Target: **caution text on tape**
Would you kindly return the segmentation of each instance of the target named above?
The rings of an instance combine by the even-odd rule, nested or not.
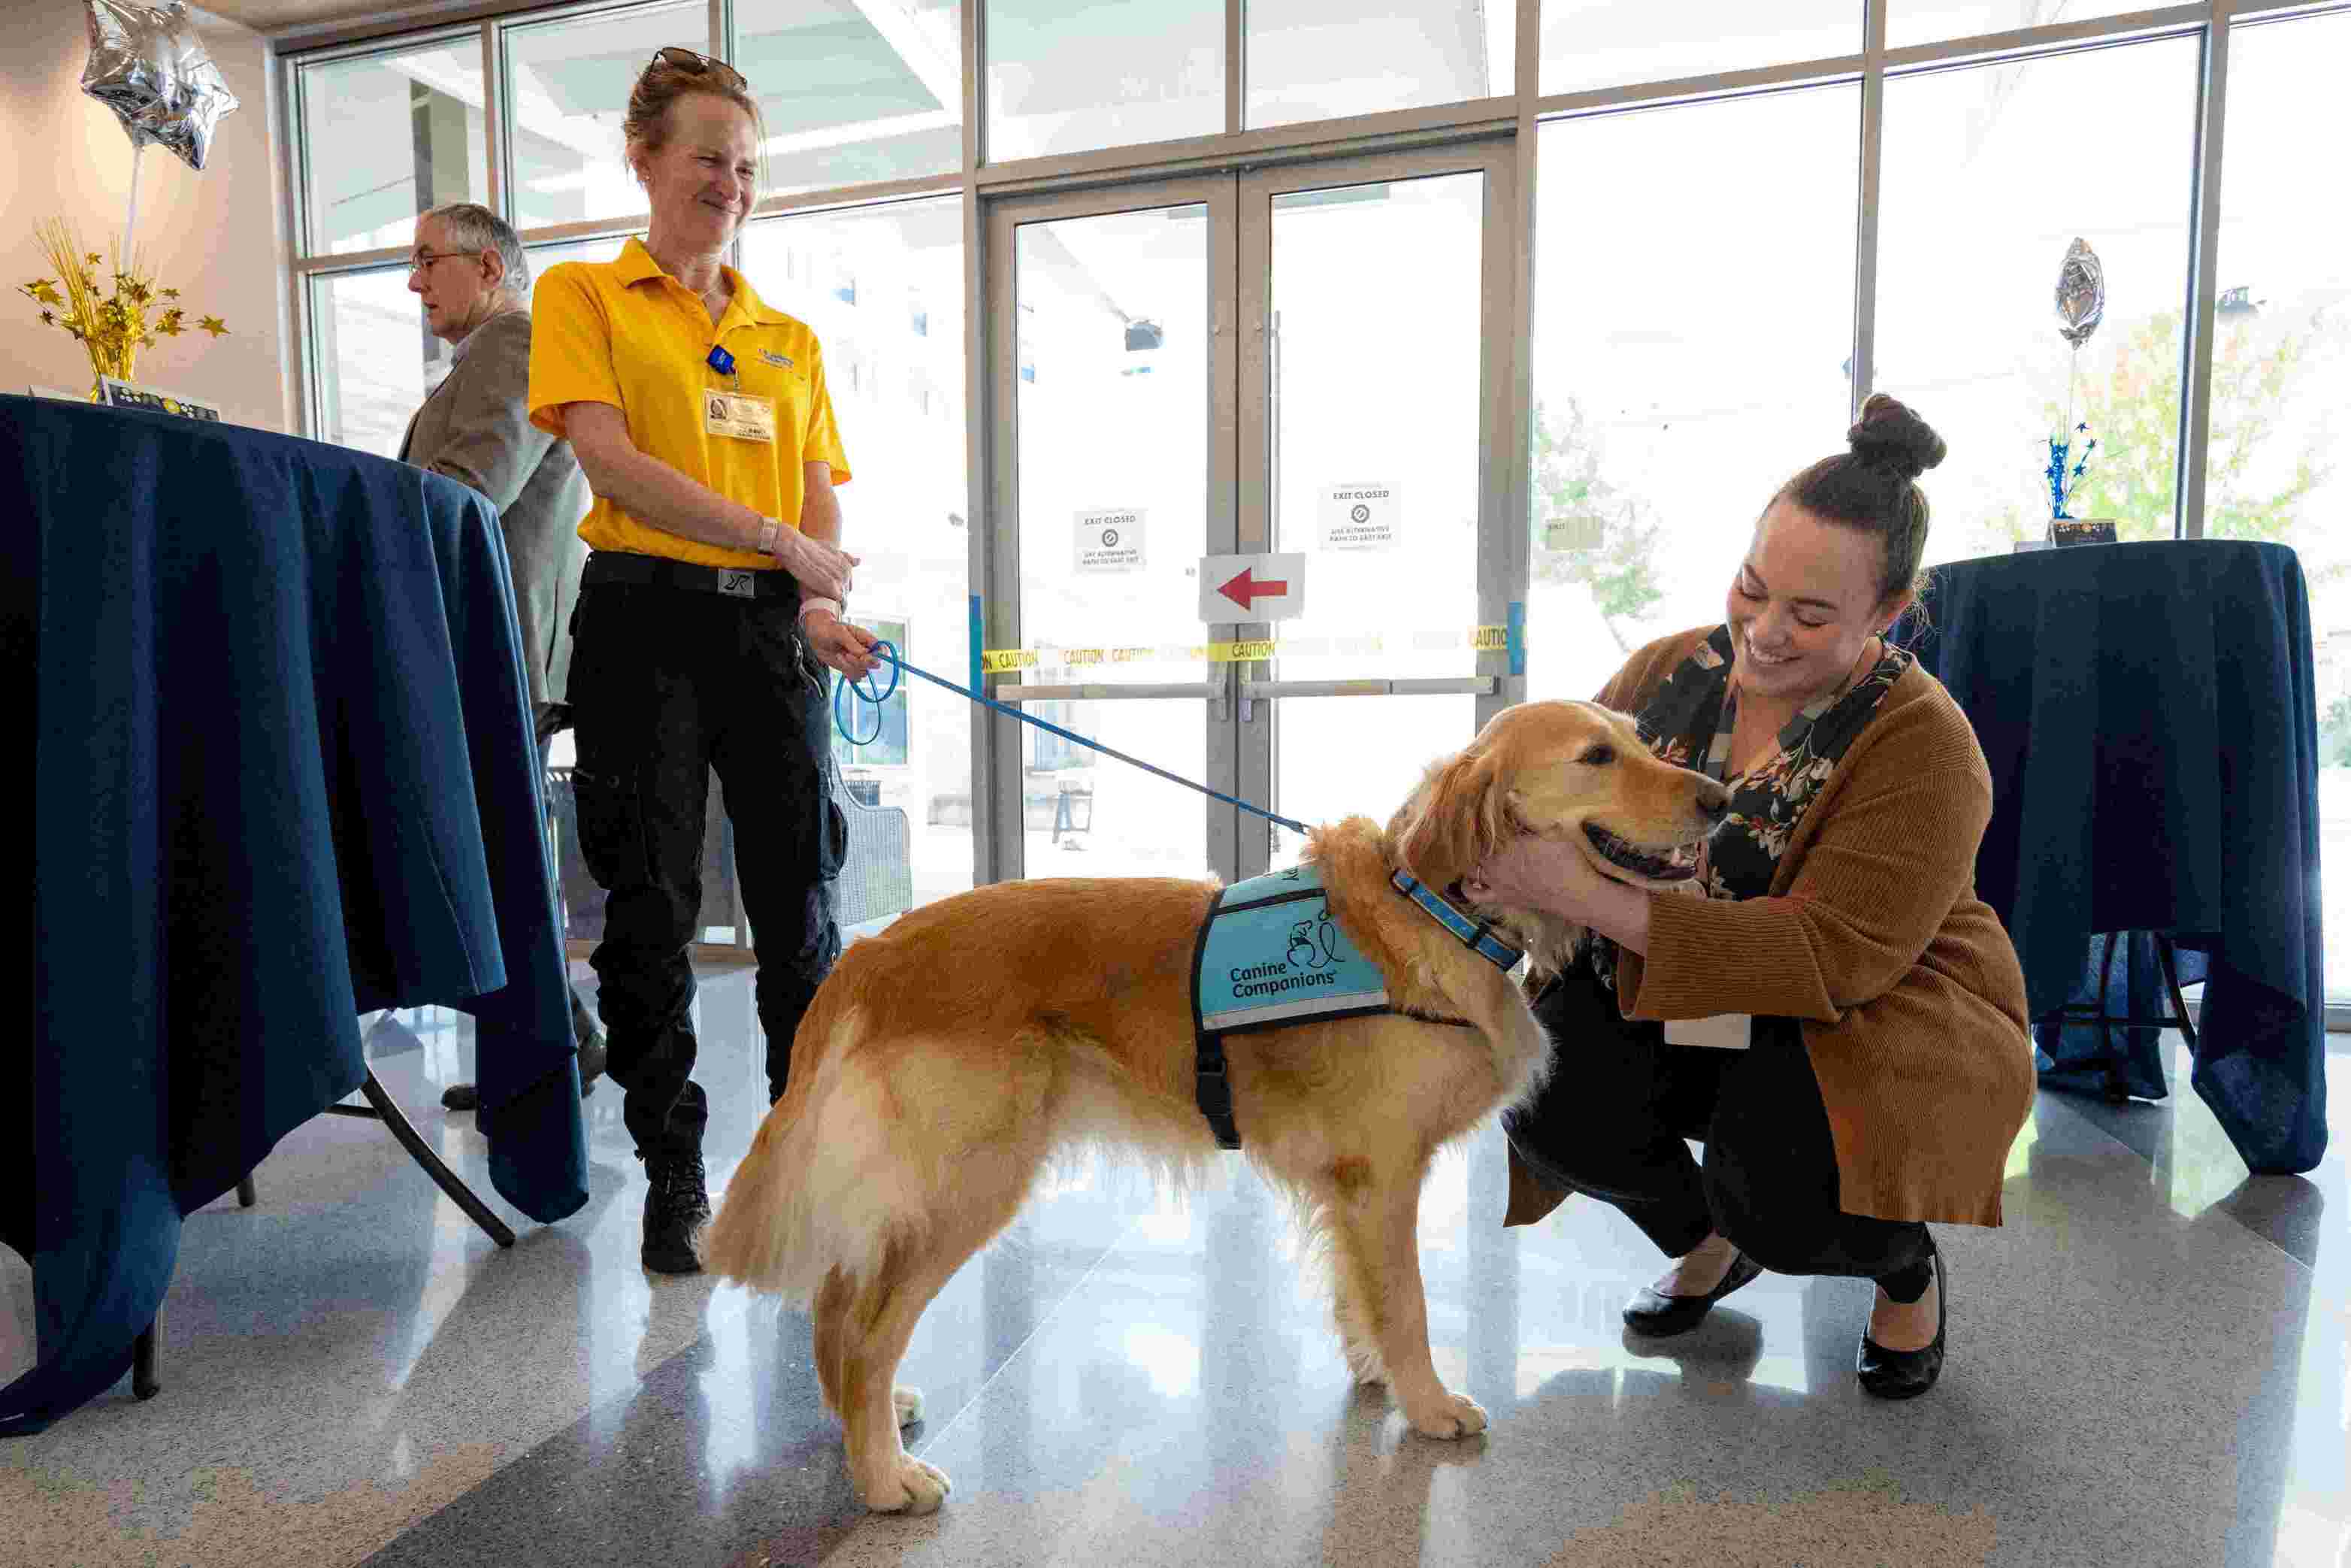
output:
[[[1386,652],[1390,639],[1375,635],[1274,640],[1242,640],[1196,644],[1076,648],[1043,647],[983,651],[982,664],[986,674],[1003,674],[1046,665],[1063,667],[1153,662],[1223,664],[1262,661],[1283,656],[1364,655]],[[1417,652],[1462,647],[1465,641],[1457,634],[1419,632],[1397,641],[1397,646]],[[1494,625],[1471,628],[1466,645],[1478,652],[1500,652],[1508,648],[1507,627]]]

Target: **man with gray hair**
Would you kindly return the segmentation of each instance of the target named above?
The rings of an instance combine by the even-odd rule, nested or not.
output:
[[[458,480],[486,496],[499,511],[511,565],[524,659],[543,768],[551,737],[570,724],[565,695],[571,653],[569,625],[588,550],[577,529],[590,503],[589,486],[568,442],[551,437],[530,423],[527,405],[531,349],[528,263],[513,227],[484,206],[468,203],[437,206],[418,217],[407,287],[423,304],[426,328],[455,349],[450,370],[410,422],[398,458]],[[584,1092],[604,1071],[606,1045],[591,1011],[573,988],[571,1010]],[[479,1102],[475,1085],[462,1082],[445,1091],[444,1103],[453,1109],[473,1109]]]

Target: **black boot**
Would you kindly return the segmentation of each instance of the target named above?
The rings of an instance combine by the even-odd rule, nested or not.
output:
[[[711,1216],[702,1157],[698,1150],[688,1153],[666,1153],[644,1156],[644,1166],[649,1186],[644,1207],[641,1260],[645,1270],[666,1274],[693,1274],[702,1270],[697,1250],[700,1230]]]

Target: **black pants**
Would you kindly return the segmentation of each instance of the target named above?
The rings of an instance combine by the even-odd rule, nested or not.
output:
[[[1555,1040],[1552,1076],[1541,1095],[1505,1117],[1505,1128],[1523,1162],[1548,1181],[1615,1205],[1669,1257],[1683,1257],[1713,1232],[1720,1234],[1769,1270],[1783,1274],[1862,1277],[1879,1281],[1896,1300],[1916,1301],[1928,1282],[1932,1244],[1926,1226],[1844,1214],[1838,1207],[1839,1179],[1825,1107],[1796,1021],[1758,1018],[1749,1050],[1666,1045],[1659,1024],[1624,1021],[1615,998],[1581,962],[1537,1001],[1535,1011]],[[1704,1166],[1693,1158],[1685,1140],[1703,1142]]]
[[[716,771],[734,830],[737,875],[755,940],[757,1009],[764,1030],[770,1100],[782,1094],[797,1024],[841,950],[833,885],[845,847],[846,821],[831,793],[826,673],[799,637],[792,595],[751,599],[664,584],[583,581],[571,625],[575,641],[568,691],[579,753],[574,776],[581,856],[608,899],[603,937],[590,960],[600,978],[599,1012],[608,1038],[608,1074],[625,1090],[624,1120],[642,1156],[698,1151],[707,1117],[706,1093],[691,1079],[697,1051],[688,1011],[696,988],[687,947],[698,936],[708,774]]]

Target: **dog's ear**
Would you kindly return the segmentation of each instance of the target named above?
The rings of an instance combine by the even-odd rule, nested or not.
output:
[[[1400,816],[1395,850],[1405,870],[1427,886],[1446,889],[1499,849],[1509,832],[1509,801],[1501,782],[1501,758],[1494,748],[1465,751],[1434,768]]]

